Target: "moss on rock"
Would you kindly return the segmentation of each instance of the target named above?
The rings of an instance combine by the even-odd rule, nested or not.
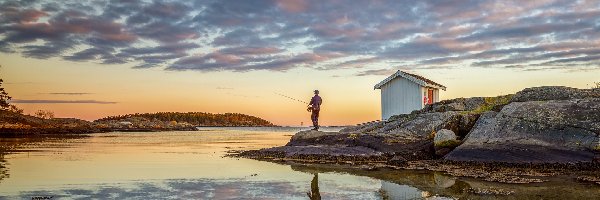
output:
[[[461,141],[457,140],[446,140],[448,141],[439,142],[434,144],[435,147],[438,148],[453,148],[459,146],[461,143]]]
[[[485,112],[494,110],[499,109],[503,106],[509,104],[513,96],[513,94],[509,95],[500,96],[494,97],[485,97],[484,99],[484,103],[480,105],[480,106],[473,110],[468,112],[468,113],[475,114],[480,114]]]

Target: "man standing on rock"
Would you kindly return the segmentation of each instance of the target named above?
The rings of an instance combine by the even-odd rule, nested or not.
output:
[[[314,92],[315,96],[313,96],[308,106],[308,109],[306,109],[310,112],[312,112],[311,117],[311,119],[313,123],[314,128],[311,130],[317,130],[319,129],[318,120],[320,108],[321,103],[322,105],[322,100],[320,96],[319,97],[319,92],[318,90],[314,90]]]

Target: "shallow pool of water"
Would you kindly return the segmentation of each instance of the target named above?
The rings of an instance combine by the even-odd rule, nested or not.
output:
[[[34,197],[51,197],[55,199],[92,198],[169,199],[306,199],[319,196],[325,199],[395,199],[452,198],[486,199],[493,198],[527,199],[552,198],[594,198],[600,196],[600,187],[594,184],[577,182],[567,177],[558,177],[544,183],[520,185],[492,183],[474,179],[454,177],[435,172],[407,170],[390,170],[384,169],[373,171],[360,170],[342,166],[319,165],[282,164],[237,158],[224,157],[228,151],[256,149],[284,145],[294,132],[286,129],[205,129],[195,132],[109,133],[91,134],[81,137],[25,138],[0,138],[0,198],[30,199]],[[497,195],[481,194],[487,191],[509,191],[510,195]]]

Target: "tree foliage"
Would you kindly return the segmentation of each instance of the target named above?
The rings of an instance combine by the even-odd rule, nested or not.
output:
[[[160,112],[156,113],[139,113],[106,117],[96,121],[121,120],[138,117],[145,118],[151,120],[156,120],[172,122],[185,122],[197,126],[273,126],[273,124],[266,120],[256,117],[238,113],[232,113],[216,114],[200,112],[189,112],[185,113],[177,112]]]
[[[0,81],[0,109],[4,110],[8,110],[10,106],[9,101],[10,100],[12,99],[5,90],[4,87],[2,87],[3,80],[1,78]]]
[[[24,110],[12,104],[10,105],[9,106],[8,111],[15,112],[13,113],[23,114],[24,112]]]
[[[54,118],[54,113],[52,111],[46,110],[39,110],[35,112],[35,116],[41,118],[46,119],[50,119]]]

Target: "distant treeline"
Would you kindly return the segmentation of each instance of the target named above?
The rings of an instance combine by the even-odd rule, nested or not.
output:
[[[156,113],[139,113],[106,117],[95,121],[124,120],[141,117],[150,120],[171,121],[182,122],[186,122],[193,125],[200,126],[274,126],[271,122],[257,117],[238,113],[232,113],[216,114],[200,112],[189,112],[185,113],[177,112],[160,112]]]

